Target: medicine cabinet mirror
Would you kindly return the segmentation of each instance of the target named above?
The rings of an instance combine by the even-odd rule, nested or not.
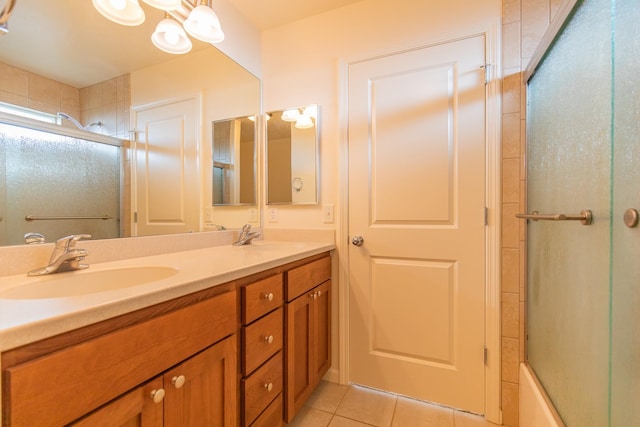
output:
[[[256,133],[255,116],[213,121],[212,130],[213,151],[212,168],[212,201],[214,206],[256,205]]]
[[[319,122],[318,106],[316,104],[270,112],[266,116],[266,194],[266,204],[290,204],[295,205],[318,204],[319,138],[318,126]]]

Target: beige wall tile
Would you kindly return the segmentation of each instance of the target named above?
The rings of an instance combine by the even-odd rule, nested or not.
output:
[[[44,112],[52,114],[56,114],[59,110],[59,103],[51,104],[46,102],[30,99],[29,100],[28,107],[32,109],[38,110]]]
[[[519,113],[511,113],[502,115],[502,158],[516,158],[520,157],[521,149],[521,119]]]
[[[0,62],[0,91],[24,97],[28,97],[29,91],[29,73],[26,71]]]
[[[502,56],[503,64],[503,68],[508,69],[510,68],[521,67],[521,58],[520,35],[520,22],[515,22],[503,25],[503,51]]]
[[[515,338],[503,337],[501,341],[502,342],[501,357],[502,380],[515,383],[518,383],[519,379],[519,356],[520,342],[519,338]]]
[[[520,183],[520,160],[517,158],[505,158],[502,162],[502,199],[503,203],[520,203],[520,192],[521,188]]]
[[[516,249],[504,248],[502,251],[502,271],[501,276],[502,288],[502,292],[519,293],[520,259],[520,250]]]
[[[522,54],[522,58],[528,58],[532,56],[547,28],[549,24],[549,19],[550,11],[549,0],[527,0],[522,3],[522,40],[521,44]]]
[[[503,92],[502,96],[503,114],[509,113],[520,112],[521,106],[521,86],[522,76],[520,72],[516,74],[510,74],[503,79]]]
[[[102,105],[109,104],[113,104],[117,102],[117,78],[116,78],[101,82],[102,90]]]
[[[516,293],[511,293],[503,292],[501,296],[502,300],[501,306],[502,312],[502,336],[512,338],[518,339],[520,332],[519,319],[520,315],[519,308],[519,295]]]
[[[29,107],[29,100],[27,96],[19,95],[9,92],[4,91],[0,91],[0,101],[24,107]]]
[[[502,382],[502,398],[503,420],[503,425],[509,427],[517,427],[519,424],[519,410],[518,406],[519,398],[518,384],[507,382]]]
[[[29,97],[31,102],[41,104],[55,105],[58,106],[60,105],[61,94],[60,89],[61,84],[54,80],[50,79],[31,73],[29,75]]]
[[[80,113],[80,107],[79,90],[69,85],[61,84],[60,87],[60,107],[59,111],[61,111],[71,115],[74,117],[79,117]]]
[[[520,21],[521,17],[521,0],[503,0],[503,6],[502,4],[503,14],[503,24],[511,23],[513,22]]]
[[[519,362],[524,362],[526,359],[526,307],[524,301],[519,301],[520,311],[520,327],[519,348]]]
[[[519,222],[520,220],[515,217],[519,210],[519,203],[503,204],[502,229],[502,244],[503,248],[508,248],[519,249]]]

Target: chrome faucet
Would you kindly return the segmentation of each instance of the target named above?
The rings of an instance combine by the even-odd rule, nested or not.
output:
[[[45,267],[30,271],[27,276],[37,276],[51,274],[64,271],[87,269],[89,265],[80,263],[88,254],[87,249],[76,248],[76,243],[81,239],[87,239],[93,237],[88,234],[82,234],[67,236],[57,240],[53,251],[49,260],[49,264]]]
[[[245,224],[242,228],[239,236],[237,241],[233,243],[234,246],[249,245],[254,238],[259,238],[262,234],[258,232],[251,232],[251,224]]]

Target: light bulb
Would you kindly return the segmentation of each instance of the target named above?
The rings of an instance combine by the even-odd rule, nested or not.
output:
[[[119,10],[124,10],[126,6],[126,0],[110,0],[110,4],[114,9]]]
[[[169,30],[164,33],[164,37],[165,41],[171,45],[175,45],[179,42],[180,37],[177,31],[175,31]]]

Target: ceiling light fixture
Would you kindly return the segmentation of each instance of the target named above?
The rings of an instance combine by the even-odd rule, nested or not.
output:
[[[185,30],[193,37],[205,42],[212,43],[217,43],[224,40],[224,34],[221,28],[220,22],[217,16],[211,7],[209,7],[206,0],[202,0],[201,4],[193,9],[184,23]]]
[[[157,24],[156,28],[151,38],[154,45],[165,52],[173,54],[181,54],[189,52],[193,46],[186,33],[199,40],[209,43],[218,43],[224,40],[224,36],[219,19],[209,4],[209,0],[145,0],[141,1],[155,8],[165,11],[165,18]],[[145,19],[145,14],[137,0],[92,0],[94,6],[98,12],[108,19],[121,25],[134,26],[142,24]],[[183,27],[178,24],[182,23]],[[196,4],[200,1],[200,5]]]
[[[105,17],[113,22],[127,26],[136,26],[142,24],[145,19],[145,15],[137,0],[92,0],[93,6]]]
[[[178,9],[181,4],[181,0],[141,0],[145,3],[157,9],[168,11]]]
[[[165,18],[157,24],[155,31],[152,35],[152,41],[155,46],[161,50],[173,54],[183,54],[189,52],[192,48],[192,43],[179,23],[170,17],[168,13],[165,13]]]

